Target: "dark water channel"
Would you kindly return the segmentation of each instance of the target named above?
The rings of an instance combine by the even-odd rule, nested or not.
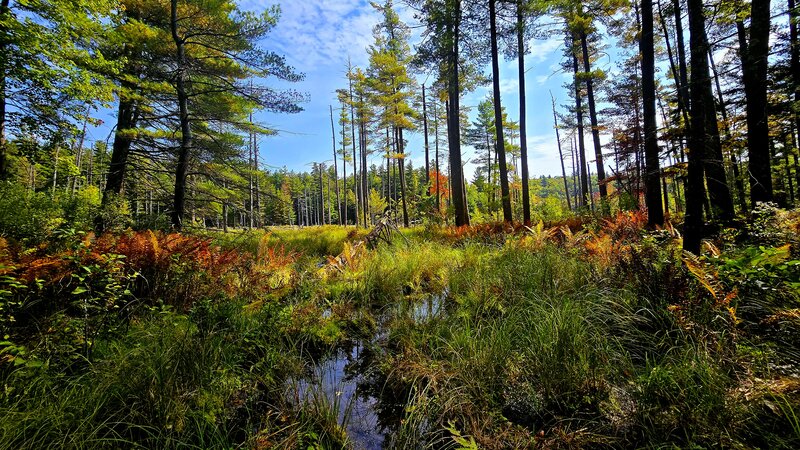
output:
[[[384,382],[375,367],[386,350],[389,334],[388,325],[393,320],[411,320],[415,324],[422,324],[443,314],[445,294],[428,297],[418,301],[402,301],[378,314],[376,332],[370,337],[356,340],[311,365],[308,376],[300,380],[295,380],[289,388],[296,402],[325,401],[338,413],[338,424],[344,425],[351,448],[359,450],[384,449],[390,442],[390,437],[404,415],[405,399],[395,398],[384,389]]]

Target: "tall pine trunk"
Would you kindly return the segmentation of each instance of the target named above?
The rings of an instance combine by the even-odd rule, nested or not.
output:
[[[523,223],[527,225],[531,224],[530,194],[529,189],[529,171],[528,162],[527,131],[526,126],[527,122],[526,99],[525,72],[525,62],[524,21],[523,0],[517,0],[517,41],[519,82],[520,124],[520,147],[522,179]],[[562,173],[563,171],[563,157],[562,159]],[[561,152],[559,142],[559,154]]]
[[[728,117],[718,73],[713,56],[713,52],[709,51],[709,58],[710,66],[713,75],[716,89],[718,102],[717,106],[720,113],[727,141],[731,140],[731,133],[728,122]],[[737,193],[737,199],[742,212],[746,213],[748,209],[744,187],[744,183],[740,171],[739,163],[734,148],[730,152],[731,165],[734,179],[734,183]]]
[[[575,95],[578,145],[577,147],[579,164],[580,194],[578,205],[581,209],[585,210],[589,203],[589,183],[587,171],[587,163],[585,154],[583,113],[582,96],[579,80],[579,69],[577,56],[573,53],[573,64]]]
[[[751,203],[773,201],[773,192],[769,143],[769,134],[767,104],[767,61],[769,49],[770,17],[770,0],[760,0],[751,2],[751,23],[748,43],[743,31],[744,25],[740,22],[736,24],[739,31],[744,89],[746,101],[748,148]]]
[[[333,114],[332,105],[329,105],[330,109],[332,134],[333,148],[334,176],[335,180],[335,190],[337,209],[337,216],[338,224],[342,226],[342,218],[341,203],[338,179],[338,159],[336,149],[336,135]]]
[[[794,117],[795,123],[792,135],[794,136],[796,132],[800,132],[800,110],[797,105],[800,105],[800,42],[798,42],[798,21],[800,18],[795,0],[788,0],[790,27],[790,67],[791,69],[795,106],[796,104]],[[800,178],[800,171],[796,175]]]
[[[455,226],[469,225],[466,199],[464,194],[460,138],[460,123],[459,119],[460,107],[460,85],[458,65],[459,61],[459,40],[461,13],[461,0],[455,0],[451,20],[448,25],[449,37],[448,67],[449,71],[448,87],[448,135],[450,170],[450,184],[452,191],[452,197],[455,213]]]
[[[423,83],[422,88],[422,95],[423,117],[424,151],[425,149],[425,176],[426,186],[430,183],[429,146],[428,127],[427,112],[426,93],[425,86]]]
[[[188,170],[189,156],[192,145],[192,135],[188,107],[188,95],[186,91],[187,73],[187,65],[185,51],[185,41],[178,33],[177,0],[171,0],[171,17],[170,24],[172,37],[176,46],[177,68],[176,90],[179,109],[179,117],[181,132],[181,136],[175,173],[175,182],[172,221],[172,226],[177,230],[181,230],[183,225],[183,218],[185,210],[186,192],[186,182]]]
[[[602,214],[606,215],[610,214],[610,206],[607,199],[607,187],[605,183],[605,171],[603,163],[602,147],[600,139],[600,133],[596,109],[596,105],[594,93],[593,78],[591,74],[591,66],[586,33],[582,31],[580,35],[584,69],[586,78],[587,98],[589,109],[590,121],[592,129],[592,133],[596,162],[598,182],[600,197]]]
[[[6,34],[9,30],[3,29],[0,45],[0,180],[4,180],[9,178],[8,158],[7,153],[6,126],[7,117],[6,113],[7,93],[6,74],[8,70],[7,63],[7,54],[9,50]],[[0,21],[7,24],[10,14],[10,7],[9,9],[10,0],[3,0],[0,3]]]
[[[660,168],[657,131],[655,73],[653,9],[651,0],[641,0],[642,24],[639,46],[640,47],[642,78],[643,116],[645,148],[645,169],[646,203],[648,211],[648,222],[650,226],[663,225],[664,215],[661,195]]]
[[[495,145],[497,149],[500,175],[501,197],[504,221],[510,224],[513,220],[506,157],[504,141],[505,141],[503,129],[502,112],[499,73],[499,61],[496,24],[496,11],[495,4],[496,0],[489,0],[490,28],[492,60],[493,82],[493,101],[495,121],[496,138]]]
[[[102,204],[106,206],[113,196],[121,194],[123,186],[131,145],[133,141],[130,130],[136,126],[136,107],[133,101],[126,98],[121,98],[119,102],[115,132],[114,141],[112,145],[112,152],[107,175],[106,182],[103,194]]]
[[[552,104],[554,121],[554,127],[556,134],[557,144],[560,160],[565,191],[566,199],[568,210],[572,211],[569,188],[565,169],[564,160],[561,143],[558,122],[558,117],[557,117],[555,100],[551,93]]]
[[[691,118],[688,154],[688,171],[686,205],[683,248],[688,251],[699,254],[701,241],[703,234],[703,205],[705,201],[704,170],[703,162],[706,152],[706,132],[705,109],[713,107],[703,101],[703,86],[707,77],[707,56],[705,43],[705,25],[702,0],[687,0],[689,20],[692,73],[691,78]],[[706,68],[704,77],[702,67]]]
[[[405,227],[409,226],[406,192],[405,169],[404,151],[403,132],[403,128],[397,128],[397,141],[398,153],[400,154],[400,158],[398,158],[399,171],[401,195],[403,214],[403,222]]]

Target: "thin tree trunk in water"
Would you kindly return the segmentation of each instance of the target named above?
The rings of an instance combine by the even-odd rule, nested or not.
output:
[[[489,0],[490,30],[491,42],[493,81],[493,101],[495,122],[496,138],[495,144],[498,154],[498,161],[500,174],[501,198],[504,220],[507,224],[513,222],[506,156],[504,141],[505,141],[503,126],[500,87],[499,60],[497,39],[496,22],[495,0]]]
[[[587,163],[585,154],[584,135],[582,98],[578,74],[579,74],[579,69],[577,56],[573,53],[573,68],[575,77],[574,86],[576,91],[575,96],[578,134],[577,138],[578,142],[578,152],[580,172],[579,176],[580,180],[580,191],[579,208],[586,209],[589,203],[589,183],[586,169]]]
[[[556,111],[556,107],[554,98],[551,92],[551,97],[553,110],[554,124],[554,128],[556,133],[557,143],[559,154],[563,178],[568,210],[572,210],[568,185],[567,178],[565,170],[564,161],[560,139],[558,121]]]
[[[332,131],[333,151],[334,171],[335,185],[335,189],[337,208],[337,212],[338,224],[342,226],[342,218],[341,203],[338,179],[338,159],[336,149],[336,137],[334,121],[333,114],[332,105],[328,105],[330,106],[331,123]]]
[[[177,0],[171,0],[171,17],[170,24],[173,40],[176,46],[176,52],[178,68],[176,84],[176,89],[179,108],[179,115],[181,131],[181,140],[179,148],[176,170],[172,224],[176,230],[181,230],[183,223],[183,217],[185,209],[186,180],[188,169],[189,154],[192,144],[192,133],[189,119],[188,102],[188,96],[186,92],[186,70],[185,43],[178,33]]]
[[[661,172],[658,151],[658,144],[656,110],[656,99],[653,14],[652,0],[641,0],[642,27],[639,45],[641,58],[644,135],[645,140],[646,196],[646,202],[648,210],[648,222],[650,226],[663,225],[664,219],[664,214],[662,202],[660,176]]]
[[[449,107],[448,116],[448,133],[450,170],[450,184],[453,192],[451,197],[454,205],[456,226],[469,225],[469,219],[467,215],[467,206],[464,194],[462,168],[460,136],[460,123],[459,119],[460,109],[460,85],[458,65],[459,61],[459,39],[461,12],[461,5],[460,0],[456,0],[451,23],[448,26],[451,39],[451,46],[449,50],[448,67],[449,71],[448,90]]]
[[[773,193],[770,156],[769,151],[769,133],[767,103],[767,61],[769,50],[770,16],[770,0],[761,0],[751,2],[751,23],[748,43],[745,37],[742,22],[736,22],[739,33],[744,88],[746,100],[748,147],[751,203],[768,202],[773,200]]]
[[[710,66],[715,83],[718,101],[718,106],[721,116],[726,137],[725,139],[730,142],[731,138],[731,132],[729,126],[727,113],[718,74],[713,56],[713,52],[709,50],[709,58]],[[734,182],[737,192],[737,197],[741,211],[745,214],[748,210],[743,180],[741,175],[738,161],[735,152],[732,148],[730,152],[731,164],[734,178]]]
[[[526,122],[527,124],[526,99],[525,76],[525,54],[523,4],[523,0],[517,0],[517,41],[519,82],[520,116],[520,147],[522,178],[523,223],[527,225],[531,225],[530,191],[529,193],[529,175]],[[562,173],[564,172],[563,157],[562,158]],[[559,141],[559,152],[561,155],[560,143]],[[569,197],[567,197],[568,204],[569,206]]]
[[[703,205],[705,203],[704,174],[703,160],[706,152],[706,125],[704,108],[711,107],[703,102],[703,86],[706,81],[702,73],[702,67],[706,67],[707,73],[707,53],[705,44],[705,26],[702,0],[687,0],[690,28],[690,39],[692,67],[691,92],[691,115],[690,136],[688,154],[688,173],[683,249],[699,255],[701,241],[703,234]]]
[[[603,163],[602,149],[594,94],[593,79],[591,75],[591,69],[586,32],[582,32],[580,36],[583,59],[584,70],[586,74],[586,85],[590,119],[595,153],[597,172],[602,214],[606,215],[610,214],[610,206],[607,200],[607,187],[605,183],[605,169]]]

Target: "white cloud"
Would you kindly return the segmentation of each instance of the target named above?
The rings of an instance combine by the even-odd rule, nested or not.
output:
[[[320,0],[312,1],[278,0],[282,14],[277,26],[266,44],[268,48],[275,50],[286,55],[288,61],[304,72],[316,71],[321,67],[343,67],[349,56],[353,58],[353,64],[364,65],[366,61],[365,48],[373,41],[372,29],[379,19],[378,15],[368,2],[361,0]],[[261,12],[272,3],[268,0],[246,0],[241,4],[242,9]]]
[[[515,78],[508,79],[500,79],[500,91],[502,95],[506,95],[520,92],[519,91],[519,80]]]
[[[530,43],[529,48],[530,51],[528,56],[532,62],[542,62],[553,56],[563,43],[563,39],[551,37],[546,40],[535,40]]]

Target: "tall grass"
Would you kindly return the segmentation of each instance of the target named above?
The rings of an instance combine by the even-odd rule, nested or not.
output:
[[[240,305],[216,305],[197,305],[189,316],[167,313],[155,314],[136,323],[123,337],[97,345],[95,362],[86,371],[75,375],[51,373],[45,368],[37,373],[18,371],[10,373],[3,383],[7,388],[0,402],[0,448],[43,448],[55,446],[61,448],[131,447],[154,448],[227,448],[238,445],[260,426],[261,417],[254,413],[265,407],[270,391],[274,392],[289,368],[276,331],[274,314],[270,312],[244,313]]]

